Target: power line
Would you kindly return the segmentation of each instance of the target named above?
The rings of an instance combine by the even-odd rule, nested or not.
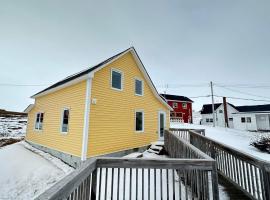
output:
[[[225,97],[230,99],[245,100],[251,101],[264,102],[270,102],[270,100],[266,100],[254,99],[247,98],[233,97],[227,96]],[[213,96],[218,97],[223,97],[225,96],[215,95]]]
[[[0,86],[4,86],[19,87],[38,87],[45,86],[49,86],[49,84],[16,84],[4,83],[0,83]]]
[[[225,84],[217,83],[214,85],[224,87],[232,87],[239,88],[254,89],[259,89],[257,88],[264,89],[270,89],[270,85],[265,85],[249,84]]]
[[[262,96],[249,93],[245,92],[244,92],[237,90],[222,86],[218,85],[215,86],[222,88],[223,88],[230,91],[242,94],[256,97],[268,99],[270,100],[270,97]]]
[[[209,87],[209,84],[202,83],[204,84],[169,84],[157,85],[158,88],[175,88],[190,87]]]

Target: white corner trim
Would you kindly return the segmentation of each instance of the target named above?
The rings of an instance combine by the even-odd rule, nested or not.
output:
[[[91,101],[91,97],[92,83],[93,75],[91,72],[88,77],[86,81],[86,87],[85,102],[84,119],[83,132],[82,143],[81,160],[84,161],[87,159],[88,142],[89,128],[90,110]]]

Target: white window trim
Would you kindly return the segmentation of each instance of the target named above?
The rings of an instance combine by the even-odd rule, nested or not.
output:
[[[137,77],[135,77],[134,82],[134,92],[136,96],[144,96],[144,81],[141,79]],[[142,94],[137,94],[136,91],[136,80],[141,81],[142,85]]]
[[[33,126],[34,131],[38,132],[42,132],[44,127],[43,128],[44,120],[44,112],[42,111],[38,111],[40,112],[36,112],[34,120],[34,128]],[[36,124],[37,114],[40,113],[38,114],[43,113],[43,118],[42,129],[36,129]]]
[[[174,108],[178,108],[178,102],[177,102],[173,102],[173,109]],[[174,106],[175,103],[176,103],[176,106]]]
[[[185,102],[182,103],[182,108],[185,109],[187,109],[187,103]],[[185,103],[185,107],[183,106]]]
[[[67,135],[69,132],[70,118],[70,108],[68,107],[64,107],[63,109],[62,107],[61,114],[60,129],[60,133],[63,135]],[[63,120],[64,112],[65,110],[69,110],[69,114],[68,125],[68,131],[67,132],[63,132],[62,130]]]
[[[134,116],[134,123],[135,121],[134,125],[134,129],[136,133],[144,133],[144,124],[145,126],[144,119],[145,119],[144,114],[144,110],[140,109],[136,110],[135,109]],[[136,128],[136,114],[137,112],[141,112],[142,114],[142,130],[137,131]]]
[[[113,68],[111,68],[111,78],[110,85],[111,89],[118,91],[123,91],[124,87],[124,83],[123,85],[124,79],[124,73],[121,71],[117,69]],[[116,88],[112,87],[112,75],[113,71],[117,72],[121,74],[121,89]]]

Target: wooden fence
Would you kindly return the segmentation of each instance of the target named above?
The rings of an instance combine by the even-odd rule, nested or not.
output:
[[[264,161],[256,158],[248,154],[234,148],[228,146],[219,142],[213,140],[192,130],[186,130],[184,134],[182,128],[181,130],[173,129],[171,131],[189,142],[193,145],[213,158],[217,161],[217,168],[219,173],[236,187],[243,191],[249,198],[253,199],[266,200],[270,200],[270,163]],[[178,133],[181,132],[181,134]]]

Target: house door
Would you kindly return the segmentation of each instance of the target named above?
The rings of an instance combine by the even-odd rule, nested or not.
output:
[[[159,123],[157,124],[159,124],[158,129],[159,127],[158,131],[159,135],[159,139],[163,140],[164,139],[164,135],[166,120],[166,113],[162,111],[159,111],[158,120]]]

